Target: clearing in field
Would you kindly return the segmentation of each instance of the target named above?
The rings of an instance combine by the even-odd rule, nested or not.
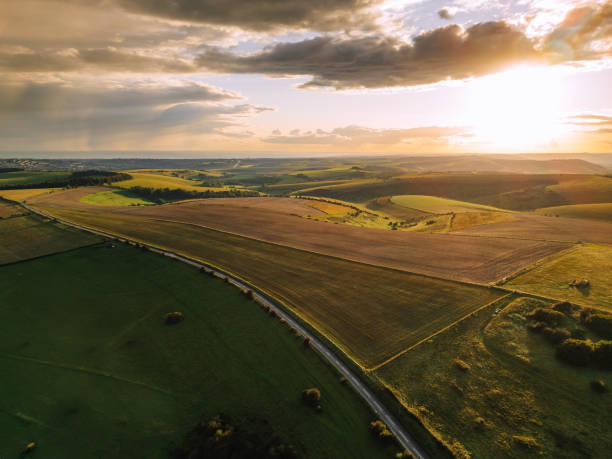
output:
[[[122,206],[145,205],[152,205],[154,203],[146,199],[144,199],[126,190],[110,190],[89,194],[84,196],[79,200],[84,203],[105,206]]]
[[[53,209],[54,214],[65,219],[144,241],[213,263],[241,277],[281,300],[294,312],[316,328],[364,367],[374,366],[503,294],[500,290],[427,277],[400,271],[367,265],[298,250],[188,224],[141,218],[119,214],[88,213],[79,211]]]
[[[100,245],[0,268],[0,321],[8,325],[0,336],[0,360],[2,368],[0,383],[0,457],[17,458],[30,441],[38,445],[33,457],[57,458],[66,457],[143,458],[164,459],[200,421],[208,421],[222,413],[230,416],[233,422],[258,433],[266,423],[283,441],[294,445],[301,457],[367,458],[392,457],[397,447],[380,443],[367,430],[374,415],[348,386],[340,384],[339,376],[280,321],[270,316],[233,287],[182,264],[131,247]],[[312,387],[320,388],[323,411],[319,414],[300,400],[302,390]],[[164,314],[175,311],[183,312],[184,321],[174,325],[164,325]]]
[[[612,379],[609,371],[567,365],[555,358],[555,347],[540,334],[528,331],[526,315],[536,307],[550,307],[549,303],[514,295],[484,309],[405,354],[378,370],[376,374],[421,421],[446,442],[458,457],[524,458],[529,457],[606,457],[612,448],[612,434],[609,427],[612,422],[612,398],[595,392],[590,387],[591,381],[603,380],[610,387]],[[572,328],[574,320],[568,317],[561,326]]]
[[[423,195],[399,195],[390,197],[391,203],[425,212],[437,214],[442,214],[456,212],[476,212],[485,210],[492,211],[502,211],[494,207],[449,199]]]
[[[602,203],[598,204],[582,204],[562,206],[541,208],[536,211],[537,214],[553,217],[562,217],[586,219],[599,220],[612,223],[612,203]]]
[[[74,230],[34,215],[24,215],[0,220],[0,265],[19,261],[85,246],[99,242],[99,238],[85,232]]]
[[[505,287],[560,300],[565,300],[583,305],[612,310],[612,278],[610,274],[612,270],[612,247],[589,244],[577,246],[552,258],[543,261],[525,273],[521,274],[504,284]],[[572,281],[583,279],[589,280],[589,287],[578,288],[569,286]]]

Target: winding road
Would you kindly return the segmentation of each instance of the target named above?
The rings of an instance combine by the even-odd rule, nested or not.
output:
[[[302,336],[310,339],[310,345],[326,359],[352,386],[362,397],[393,434],[404,449],[409,451],[416,459],[425,459],[429,457],[391,413],[376,396],[346,364],[290,314],[266,297],[257,292],[257,288],[246,283],[218,269],[179,254],[133,240],[83,226],[61,219],[32,208],[23,202],[18,203],[31,212],[40,216],[54,220],[68,226],[118,241],[146,247],[148,250],[176,260],[197,268],[203,268],[221,278],[226,278],[230,283],[244,291],[252,290],[257,301],[269,307],[273,310],[291,326],[295,328]]]

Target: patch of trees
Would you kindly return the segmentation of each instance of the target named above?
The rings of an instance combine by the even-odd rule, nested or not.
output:
[[[585,326],[598,335],[604,338],[612,338],[612,315],[599,313],[589,309],[581,310],[580,320]]]
[[[184,319],[184,315],[180,312],[170,312],[164,315],[164,323],[168,325],[171,325],[179,323],[183,321]]]
[[[17,172],[24,171],[24,169],[22,168],[12,168],[8,167],[10,168],[0,168],[0,173]]]
[[[67,178],[36,183],[6,185],[0,186],[0,189],[8,190],[17,189],[31,189],[63,187],[98,186],[120,181],[128,180],[133,178],[128,174],[109,171],[92,170],[86,171],[77,171],[72,173]]]
[[[224,190],[218,191],[206,190],[200,191],[179,189],[157,188],[136,186],[129,189],[130,192],[139,196],[159,204],[166,202],[189,199],[204,198],[246,197],[253,197],[260,196],[258,192],[246,190]]]
[[[302,400],[305,404],[314,408],[318,411],[323,410],[320,404],[321,396],[321,391],[317,388],[311,388],[303,391],[301,395]]]
[[[601,340],[595,343],[589,340],[567,339],[560,344],[557,348],[556,354],[559,359],[576,366],[583,366],[592,365],[604,369],[612,370],[612,341]]]
[[[248,427],[237,426],[228,418],[223,415],[211,420],[199,423],[187,436],[182,445],[172,451],[170,455],[171,459],[246,459],[295,459],[299,456],[293,446],[281,440],[279,436],[265,421],[249,420]]]

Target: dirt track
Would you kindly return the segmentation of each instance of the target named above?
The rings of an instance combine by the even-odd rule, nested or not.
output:
[[[363,228],[313,221],[296,216],[316,211],[303,202],[286,198],[238,198],[199,200],[164,206],[118,207],[96,206],[77,202],[86,192],[84,188],[39,197],[31,200],[32,203],[74,208],[95,212],[116,213],[201,225],[220,230],[257,238],[267,241],[353,260],[451,279],[483,283],[493,282],[514,272],[544,257],[569,247],[569,243],[520,239],[442,234],[428,234]]]

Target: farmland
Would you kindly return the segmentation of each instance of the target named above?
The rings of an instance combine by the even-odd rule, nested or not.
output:
[[[148,207],[127,207],[112,210],[112,214],[131,215],[135,217],[195,224],[301,249],[368,263],[451,279],[473,281],[486,283],[496,281],[541,258],[567,247],[565,243],[517,239],[456,236],[452,234],[424,234],[413,232],[339,225],[301,218],[300,215],[312,215],[313,209],[305,204],[311,201],[282,198],[242,198],[238,199],[215,199],[194,201],[171,205]],[[59,193],[32,199],[36,205],[49,207],[52,213],[61,209],[84,208],[85,204],[77,203],[85,189]],[[288,210],[298,205],[306,211]],[[93,209],[89,206],[88,211],[102,212],[99,208]]]
[[[426,212],[441,214],[453,212],[473,212],[486,210],[493,211],[501,210],[493,207],[449,199],[439,198],[434,196],[414,195],[400,195],[391,197],[391,202],[400,206],[406,207]]]
[[[537,300],[514,296],[492,305],[379,369],[376,373],[415,415],[460,456],[487,457],[605,457],[612,446],[612,436],[610,432],[612,405],[610,398],[593,392],[589,387],[590,380],[602,380],[612,384],[609,371],[573,367],[556,360],[553,346],[542,337],[527,330],[525,314],[534,308],[550,306]]]
[[[0,220],[0,239],[2,243],[0,247],[0,265],[19,261],[40,256],[68,250],[96,243],[100,239],[94,236],[66,228],[64,226],[33,215],[22,215]]]
[[[602,203],[598,204],[584,204],[550,207],[541,208],[536,211],[537,214],[555,217],[561,217],[585,219],[599,220],[612,223],[612,203]]]
[[[59,189],[55,188],[42,188],[38,189],[30,189],[8,190],[0,190],[0,197],[8,200],[15,201],[24,201],[32,197],[53,192]]]
[[[130,172],[132,179],[114,183],[113,185],[121,188],[128,189],[134,187],[140,187],[160,189],[166,188],[171,189],[179,189],[187,191],[195,191],[200,192],[205,191],[210,188],[199,186],[200,182],[173,176],[150,173]]]
[[[556,299],[565,300],[584,305],[612,310],[612,279],[610,275],[612,268],[612,247],[588,244],[578,246],[555,257],[545,260],[526,272],[512,279],[505,285],[509,288],[536,294]],[[569,285],[575,279],[587,279],[591,283],[588,288],[576,288]]]
[[[212,262],[259,286],[276,298],[280,299],[292,310],[323,333],[348,354],[365,367],[372,367],[503,294],[498,290],[435,279],[404,272],[366,265],[297,250],[191,225],[116,214],[105,214],[53,209],[54,214],[65,219],[127,236]]]
[[[1,457],[18,457],[28,442],[36,442],[37,448],[32,457],[82,457],[165,458],[200,421],[207,421],[224,412],[237,424],[257,429],[270,428],[285,442],[293,444],[301,457],[360,458],[391,457],[398,448],[380,443],[369,434],[367,427],[373,416],[350,388],[340,383],[338,375],[277,320],[270,317],[236,289],[215,278],[201,275],[197,270],[138,249],[105,244],[0,268],[0,314],[3,323],[11,323],[0,336],[0,358],[3,370],[0,388]],[[320,414],[301,403],[300,393],[311,386],[321,389],[323,410]],[[181,310],[186,320],[174,326],[164,325],[164,313]],[[31,279],[36,279],[37,288],[31,288]]]

